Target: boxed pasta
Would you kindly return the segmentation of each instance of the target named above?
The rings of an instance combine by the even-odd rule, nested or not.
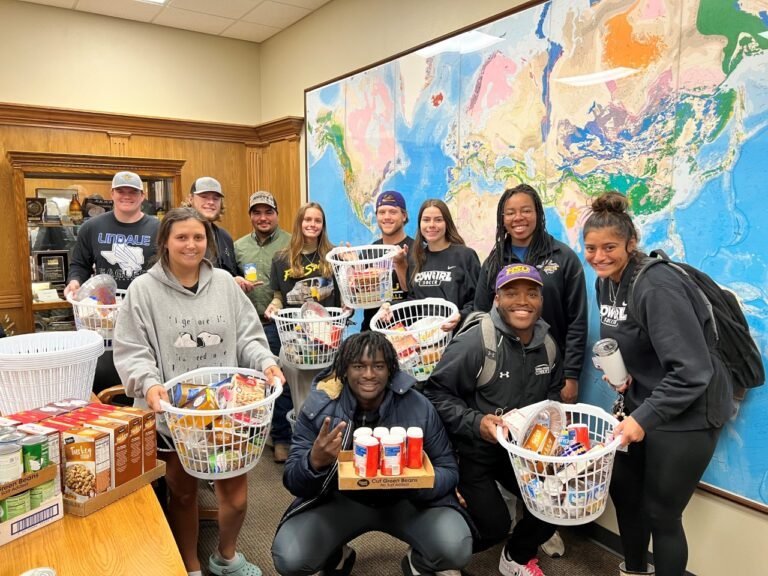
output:
[[[64,446],[64,494],[78,502],[82,502],[108,490],[111,482],[110,443],[109,435],[98,430],[83,428],[75,428],[62,433],[61,440]]]
[[[86,423],[85,427],[105,432],[109,435],[111,468],[110,479],[110,488],[115,488],[142,474],[141,460],[133,461],[129,458],[130,440],[129,425],[124,422],[102,419],[97,419]]]
[[[156,418],[155,413],[149,410],[143,410],[132,407],[121,407],[120,412],[140,417],[142,420],[142,471],[145,473],[154,469],[156,465],[157,455],[156,426]]]

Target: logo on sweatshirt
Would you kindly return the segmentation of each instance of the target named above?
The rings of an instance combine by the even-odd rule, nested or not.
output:
[[[627,320],[626,307],[626,302],[623,302],[623,306],[601,305],[600,308],[601,322],[603,325],[615,327],[621,322]]]
[[[421,272],[415,275],[414,279],[414,283],[422,287],[433,286],[439,286],[445,283],[452,283],[452,272],[448,271],[424,271],[426,272]]]
[[[551,370],[550,371],[550,366],[547,364],[540,364],[535,367],[535,375],[540,376],[538,375],[543,375],[550,374]]]

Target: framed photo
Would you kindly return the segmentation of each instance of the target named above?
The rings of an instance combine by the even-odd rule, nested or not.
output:
[[[27,222],[32,223],[39,223],[43,221],[43,219],[45,208],[45,200],[41,198],[26,198]]]
[[[45,251],[33,252],[34,259],[37,272],[37,281],[42,282],[49,282],[53,285],[59,285],[63,286],[66,282],[69,254],[67,250],[55,250],[51,251]]]
[[[66,199],[67,203],[71,202],[72,196],[78,192],[76,189],[64,188],[65,189],[55,188],[36,188],[35,190],[37,198],[42,198],[47,200]]]

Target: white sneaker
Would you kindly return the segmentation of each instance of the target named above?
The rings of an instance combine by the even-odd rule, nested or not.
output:
[[[419,576],[421,573],[417,571],[413,565],[411,560],[412,548],[409,547],[406,554],[401,563],[403,573],[407,576]],[[446,570],[440,571],[434,573],[435,576],[462,576],[460,570]]]
[[[541,545],[541,550],[551,558],[558,558],[564,556],[565,552],[565,546],[560,534],[556,531],[551,538],[542,544]]]
[[[538,566],[538,559],[534,558],[524,565],[518,563],[508,558],[504,550],[502,550],[499,566],[500,573],[504,576],[545,576],[543,572]]]

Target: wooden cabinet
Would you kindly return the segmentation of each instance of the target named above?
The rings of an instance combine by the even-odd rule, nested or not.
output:
[[[147,187],[150,212],[160,201],[168,207],[167,199],[179,194],[184,160],[176,160],[9,151],[6,155],[12,170],[12,197],[18,243],[14,268],[18,274],[19,298],[23,312],[22,316],[17,322],[18,332],[29,332],[34,330],[34,313],[68,307],[65,302],[33,303],[31,285],[40,260],[40,254],[59,254],[70,250],[76,228],[59,225],[31,225],[27,223],[26,208],[26,198],[33,196],[36,187],[68,189],[75,182],[77,187],[71,189],[85,195],[91,190],[111,191],[111,180],[115,173],[122,170],[128,170],[139,174]],[[55,232],[57,238],[40,246],[29,245],[33,237],[30,233],[30,227],[38,229],[35,236],[38,240],[41,231],[50,236]],[[72,237],[68,242],[66,232],[71,232]]]

